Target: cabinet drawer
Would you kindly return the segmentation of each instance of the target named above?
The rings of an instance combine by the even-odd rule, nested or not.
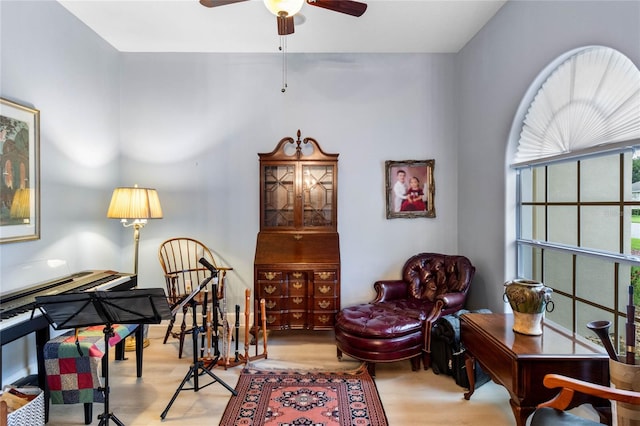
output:
[[[335,321],[335,313],[313,313],[313,324],[314,328],[333,328]]]
[[[307,284],[305,281],[297,280],[292,282],[288,283],[288,294],[292,296],[296,295],[299,296],[306,296],[307,290]]]
[[[289,313],[289,324],[290,324],[292,328],[302,328],[306,327],[307,321],[307,313],[303,311],[293,311]]]
[[[336,299],[332,298],[313,298],[313,312],[321,311],[336,312]]]
[[[314,297],[332,297],[337,296],[336,291],[336,286],[332,283],[328,283],[322,282],[320,283],[316,282],[314,286]]]
[[[283,291],[283,284],[278,282],[259,282],[257,286],[257,298],[263,298],[268,299],[266,298],[280,297],[287,293]]]
[[[265,300],[265,308],[267,312],[276,311],[280,311],[283,309],[282,304],[282,299],[278,298],[264,298]]]
[[[337,279],[337,273],[334,269],[329,271],[315,271],[314,274],[314,282],[317,283],[323,282],[330,283],[336,283]]]
[[[306,296],[307,291],[307,274],[302,272],[293,272],[288,274],[288,290],[290,295]]]
[[[283,279],[283,274],[282,272],[274,271],[265,271],[262,270],[258,271],[257,276],[259,281],[280,281],[280,283]]]
[[[279,313],[269,312],[266,316],[266,323],[268,328],[274,328],[281,327],[285,324],[283,321],[283,314]]]
[[[292,296],[287,299],[289,309],[296,310],[305,310],[306,308],[306,304],[307,300],[305,297],[301,296]]]

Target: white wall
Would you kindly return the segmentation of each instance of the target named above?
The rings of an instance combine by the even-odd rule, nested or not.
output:
[[[619,50],[640,67],[640,1],[559,1],[547,2],[513,1],[507,3],[456,57],[458,98],[459,134],[459,248],[461,253],[470,257],[478,269],[470,295],[470,307],[487,307],[499,312],[502,308],[503,282],[515,277],[515,254],[512,242],[515,235],[514,200],[515,192],[513,172],[508,168],[515,150],[515,142],[508,143],[513,120],[520,103],[533,80],[546,66],[563,53],[582,46],[603,45]],[[478,191],[474,182],[482,182],[482,191]]]
[[[49,259],[65,259],[71,270],[121,268],[119,253],[121,234],[118,223],[106,219],[106,210],[111,192],[118,176],[119,154],[118,150],[119,106],[118,52],[83,26],[56,2],[25,2],[1,1],[0,6],[0,97],[41,110],[41,134],[40,145],[41,167],[41,240],[0,245],[0,293],[15,290],[27,284],[10,273],[17,265]],[[2,370],[3,384],[24,374],[26,369],[35,367],[35,338],[31,336],[2,347]]]
[[[280,91],[281,57],[277,54],[125,54],[122,61],[121,136],[124,159],[121,177],[158,188],[166,218],[152,223],[143,230],[141,253],[141,285],[149,286],[163,285],[155,251],[162,240],[176,235],[194,236],[212,247],[234,271],[228,280],[232,303],[243,304],[244,288],[253,288],[253,264],[256,236],[259,230],[259,195],[258,152],[272,152],[279,140],[302,130],[302,137],[315,137],[325,152],[339,153],[338,226],[341,239],[342,281],[342,304],[346,305],[367,301],[373,296],[372,282],[381,278],[399,278],[401,265],[410,255],[429,250],[456,253],[457,175],[453,102],[453,55],[319,55],[290,54],[288,91],[284,94]],[[435,158],[437,219],[385,219],[384,160],[430,159]]]

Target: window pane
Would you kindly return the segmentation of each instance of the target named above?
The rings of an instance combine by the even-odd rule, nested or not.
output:
[[[590,257],[582,256],[576,257],[576,296],[583,299],[593,301],[604,306],[614,306],[614,292],[615,270],[614,266],[611,262]]]
[[[518,171],[520,178],[521,192],[520,196],[523,203],[538,202],[545,202],[545,166],[541,167],[535,167],[524,169]]]
[[[623,177],[624,189],[623,196],[625,201],[633,201],[640,202],[640,182],[640,171],[640,159],[639,155],[634,156],[632,153],[625,153],[624,156],[624,179]]]
[[[580,162],[580,197],[582,202],[613,201],[618,201],[620,198],[620,169],[619,165],[620,159],[619,154],[605,156],[587,159]]]
[[[608,331],[612,334],[615,333],[614,324],[614,315],[608,312],[584,303],[578,302],[576,312],[577,312],[576,319],[577,320],[576,333],[589,338],[593,341],[600,344],[600,339],[598,339],[593,331],[587,328],[587,323],[594,321],[608,321],[612,323]]]
[[[626,254],[640,255],[640,215],[633,216],[632,211],[636,209],[632,207],[624,207],[623,228],[623,253]],[[640,213],[639,209],[636,213]]]
[[[528,203],[533,201],[533,169],[529,168],[518,170],[520,188],[520,194],[521,202]]]
[[[617,253],[620,253],[620,216],[618,207],[608,206],[583,206],[580,208],[581,216],[580,221],[581,233],[580,246]]]
[[[571,299],[560,294],[552,293],[551,299],[553,302],[553,311],[544,313],[546,318],[570,330],[573,330],[573,305]]]
[[[543,281],[542,276],[542,251],[541,249],[523,245],[518,247],[518,256],[519,264],[517,273],[519,277],[524,277],[538,281]]]
[[[548,233],[548,241],[558,243],[577,246],[577,207],[573,206],[549,206],[548,209],[547,225]]]
[[[545,193],[546,189],[545,180],[545,167],[538,167],[533,169],[533,190],[532,188],[533,201],[538,202],[542,202],[546,201]]]
[[[528,239],[533,239],[533,212],[533,206],[528,205],[520,207],[520,218],[519,216],[520,223],[519,238]]]
[[[567,163],[560,163],[547,166],[548,182],[547,181],[548,201],[551,202],[577,202],[577,164],[573,162],[569,162]]]
[[[545,210],[545,206],[522,206],[520,210],[520,238],[544,241],[546,240],[545,234],[546,230],[545,228],[546,224]]]
[[[543,283],[547,286],[573,295],[573,255],[553,250],[544,250],[544,278]]]
[[[633,284],[630,279],[630,273],[625,275],[621,275],[618,291],[619,299],[618,309],[620,313],[626,314],[627,306],[629,302],[629,286]],[[628,267],[624,272],[629,272]],[[634,297],[635,295],[635,287],[634,289]]]

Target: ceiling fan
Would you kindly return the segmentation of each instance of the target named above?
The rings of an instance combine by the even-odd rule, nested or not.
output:
[[[294,15],[300,11],[305,0],[263,0],[266,6],[277,18],[277,22],[278,34],[283,36],[294,33]],[[349,0],[306,0],[306,4],[353,16],[360,17],[367,10],[367,4],[361,2]],[[211,8],[236,3],[243,2],[249,0],[200,0],[201,5]]]

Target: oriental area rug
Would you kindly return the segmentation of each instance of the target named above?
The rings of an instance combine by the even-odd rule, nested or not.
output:
[[[263,370],[246,367],[241,373],[236,389],[239,395],[231,397],[220,422],[221,426],[239,425],[246,426],[299,426],[387,426],[388,422],[375,384],[365,367],[354,371],[328,372],[285,370]]]

